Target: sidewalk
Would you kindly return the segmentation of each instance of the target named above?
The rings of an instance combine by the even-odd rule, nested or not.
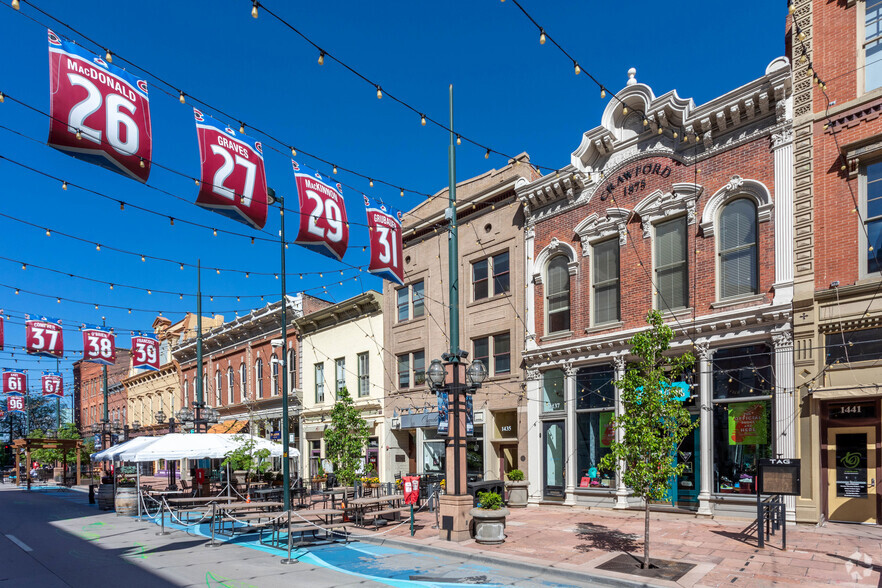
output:
[[[787,531],[787,551],[782,550],[780,530],[763,549],[758,549],[755,531],[744,533],[751,520],[710,520],[669,513],[652,513],[650,525],[651,557],[699,564],[677,582],[647,581],[655,585],[710,587],[726,586],[825,585],[882,586],[882,527],[829,523],[825,526],[789,525]],[[412,539],[407,524],[365,539],[372,542],[385,541],[389,544],[404,542],[412,549],[465,553],[471,553],[481,559],[537,565],[638,581],[642,578],[594,569],[623,551],[643,557],[643,511],[592,510],[570,507],[538,506],[525,509],[511,509],[506,528],[506,543],[496,546],[477,545],[473,540],[458,544],[439,540],[433,513],[419,512],[415,519],[416,534]],[[358,529],[362,536],[371,532]]]

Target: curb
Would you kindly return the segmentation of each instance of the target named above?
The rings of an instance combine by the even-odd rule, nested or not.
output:
[[[412,551],[422,552],[437,555],[450,556],[453,551],[459,556],[476,563],[498,565],[502,563],[508,566],[535,573],[539,576],[555,576],[568,581],[574,581],[582,585],[600,585],[619,588],[650,588],[660,585],[646,583],[641,581],[609,576],[604,574],[584,572],[530,562],[510,555],[492,555],[482,551],[466,550],[451,546],[443,547],[425,544],[418,541],[409,542],[404,540],[366,536],[360,536],[356,540],[379,545],[385,545]]]

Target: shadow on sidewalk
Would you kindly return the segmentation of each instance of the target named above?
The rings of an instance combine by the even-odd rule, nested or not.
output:
[[[637,550],[642,544],[637,535],[622,532],[605,526],[592,523],[576,523],[576,537],[585,543],[575,546],[576,551],[585,552],[595,550],[628,552]]]
[[[877,587],[882,588],[882,565],[877,565],[873,563],[873,558],[866,554],[857,552],[848,557],[831,553],[825,554],[831,557],[845,561],[846,570],[849,574],[854,582],[859,583],[868,577],[874,572],[879,573],[879,579],[877,583]]]
[[[742,530],[737,532],[733,531],[711,530],[711,533],[754,547],[758,547],[757,530],[756,522],[754,521]]]

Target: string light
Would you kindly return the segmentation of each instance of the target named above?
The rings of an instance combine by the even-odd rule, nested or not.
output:
[[[96,242],[96,251],[99,251],[100,253],[101,248],[100,244],[97,244]]]
[[[112,55],[111,51],[108,49],[106,51],[105,61],[108,63],[112,63],[113,58]]]
[[[51,236],[51,233],[49,229],[47,228],[45,231],[45,233],[47,237]]]
[[[17,295],[21,292],[20,291],[17,287],[15,290],[15,294]]]
[[[77,128],[75,136],[77,140],[81,140],[82,138],[82,134],[80,130],[78,129]]]
[[[146,262],[146,257],[143,255],[141,255],[141,260],[142,262]]]
[[[578,63],[579,62],[574,62],[574,69],[575,75],[580,75],[581,71],[581,69]]]
[[[183,300],[183,294],[179,294],[179,299],[182,300]]]
[[[109,286],[111,291],[112,290],[114,289],[114,285],[112,282]]]
[[[799,41],[804,41],[806,37],[805,33],[798,29],[797,28],[798,33],[798,37]]]
[[[297,155],[297,153],[294,147],[292,146],[290,150],[291,150],[291,153],[292,157],[296,157]]]
[[[403,197],[404,197],[404,190],[402,187],[400,190],[400,196]]]
[[[245,127],[243,122],[240,122],[240,127],[239,131],[241,134],[245,134]]]
[[[251,12],[251,16],[256,19],[257,19],[259,15],[258,8],[258,4],[257,0],[253,0],[253,4]]]
[[[793,14],[795,9],[794,3],[792,1],[788,3],[788,12],[789,14]]]
[[[623,106],[622,113],[623,115],[627,115],[628,114],[628,110],[627,106]]]
[[[0,103],[3,103],[5,101],[5,97],[3,93],[4,92],[0,92]]]
[[[20,11],[20,4],[19,0],[12,0],[11,3],[12,8],[18,11],[19,9]]]
[[[338,172],[337,166],[335,164],[333,167],[333,174],[335,174],[335,176]]]
[[[216,268],[216,272],[219,276],[220,272],[220,269],[218,268]]]
[[[140,158],[139,165],[141,168],[145,168],[146,167],[145,162],[143,158]]]
[[[381,88],[379,85],[376,86],[377,90],[377,97],[378,99],[382,99],[383,96]]]
[[[485,153],[485,159],[489,159],[490,153],[490,149],[488,148]]]
[[[169,217],[171,227],[172,226],[174,226],[174,219],[173,217]]]
[[[125,203],[122,201],[119,202],[120,206],[120,210],[123,211],[125,210]]]
[[[180,263],[180,270],[184,270],[184,264],[182,263]]]
[[[369,185],[372,189],[374,187],[374,183],[372,179],[369,179]]]
[[[22,267],[21,265],[22,270],[26,270],[27,268],[26,264],[22,263]]]
[[[461,139],[460,135],[457,135],[456,143],[457,145],[461,145]]]
[[[422,113],[421,116],[421,124],[422,126],[426,126],[426,119],[424,115]]]
[[[217,230],[215,229],[213,229],[213,236],[217,237]]]
[[[57,303],[61,304],[59,303],[61,303],[61,299],[59,296],[57,299]]]
[[[183,90],[179,91],[179,101],[181,104],[185,104],[186,100],[185,99],[185,95],[183,91],[181,91]]]
[[[606,97],[606,92],[604,87],[602,86],[601,85],[600,97],[601,99],[605,99]]]
[[[62,184],[62,190],[64,190],[66,191],[68,187],[68,185],[66,181],[63,181]]]
[[[321,51],[318,60],[318,65],[323,66],[324,64],[325,51]]]
[[[540,29],[540,36],[539,40],[540,44],[544,45],[546,42],[546,35],[544,31],[544,29]]]

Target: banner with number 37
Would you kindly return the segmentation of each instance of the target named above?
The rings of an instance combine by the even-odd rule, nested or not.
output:
[[[115,338],[110,328],[102,326],[90,325],[86,325],[83,329],[83,361],[108,365],[114,364],[116,359]]]

